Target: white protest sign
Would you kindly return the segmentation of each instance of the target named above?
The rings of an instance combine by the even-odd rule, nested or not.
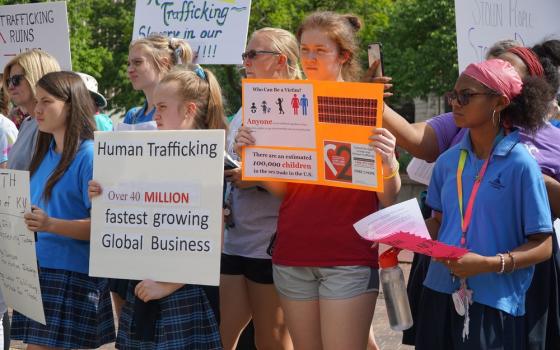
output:
[[[55,57],[63,69],[72,70],[66,2],[48,2],[28,4],[0,6],[0,68],[4,67],[12,58],[23,52],[36,48],[43,50]]]
[[[507,39],[514,39],[526,46],[531,46],[546,39],[554,37],[560,37],[560,26],[557,21],[560,13],[560,0],[455,0],[455,6],[458,56],[459,62],[459,72],[463,71],[469,63],[484,61],[487,50],[496,42]]]
[[[7,304],[24,315],[42,324],[46,323],[43,307],[38,274],[34,235],[25,225],[23,216],[25,212],[29,212],[31,207],[30,194],[29,172],[3,169],[0,172],[0,288]]]
[[[429,163],[423,160],[414,157],[412,159],[407,167],[407,173],[411,179],[424,185],[429,186],[431,178],[432,173],[435,166],[435,162],[433,163]]]
[[[222,224],[222,204],[225,130],[198,130],[194,131],[147,131],[95,133],[94,179],[102,186],[102,194],[92,200],[92,225],[90,247],[90,276],[97,276],[140,280],[149,278],[157,281],[212,285],[219,285]]]
[[[135,14],[133,34],[133,39],[141,38],[156,33],[175,38],[184,39],[188,41],[197,57],[196,62],[202,64],[242,64],[241,55],[245,50],[251,5],[251,0],[196,0],[192,1],[182,0],[137,0]]]

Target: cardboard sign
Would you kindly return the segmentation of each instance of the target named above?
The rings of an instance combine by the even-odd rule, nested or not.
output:
[[[4,67],[8,62],[20,53],[36,48],[43,50],[55,57],[63,70],[72,70],[66,1],[59,2],[48,2],[28,4],[0,6],[0,68]]]
[[[174,0],[137,0],[135,13],[133,39],[146,37],[152,34],[160,34],[188,41],[196,55],[196,63],[205,64],[242,64],[241,55],[245,51],[251,5],[251,0]]]
[[[26,228],[23,215],[31,210],[29,172],[4,169],[0,169],[0,288],[4,297],[6,304],[26,316],[42,324],[46,323],[39,280],[34,234]]]
[[[383,85],[379,84],[328,82],[320,81],[268,80],[246,79],[243,82],[243,124],[252,129],[252,134],[256,140],[255,146],[245,147],[243,151],[243,180],[252,180],[297,182],[376,191],[383,191],[383,184],[381,172],[381,159],[368,144],[372,128],[382,126]]]
[[[219,285],[222,223],[223,167],[225,130],[195,130],[189,131],[167,131],[95,132],[94,178],[102,187],[102,194],[92,200],[92,226],[90,252],[90,275],[95,276],[141,280],[150,278],[157,281],[212,285]]]
[[[501,40],[510,39],[518,41],[525,46],[532,46],[544,40],[560,36],[560,27],[558,23],[558,15],[560,11],[560,0],[489,0],[485,1],[479,0],[455,0],[455,7],[459,72],[463,71],[468,64],[483,61],[488,50],[494,43]]]

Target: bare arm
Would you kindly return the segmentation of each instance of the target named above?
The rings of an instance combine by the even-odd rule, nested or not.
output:
[[[440,153],[437,138],[434,130],[426,122],[422,122],[411,124],[395,111],[385,104],[383,115],[383,126],[389,130],[392,134],[396,136],[397,141],[397,145],[403,148],[415,157],[421,159],[431,162],[435,161]]]
[[[0,169],[4,169],[7,168],[7,161],[5,162],[0,163]]]
[[[36,232],[40,231],[53,233],[79,240],[90,241],[90,236],[91,222],[90,218],[86,218],[77,220],[66,220],[50,217],[41,209],[35,206],[32,206],[32,212],[24,215],[26,226],[27,224],[29,230]]]
[[[551,209],[554,216],[556,217],[560,217],[560,183],[553,178],[547,175],[543,175],[545,184],[547,191]]]

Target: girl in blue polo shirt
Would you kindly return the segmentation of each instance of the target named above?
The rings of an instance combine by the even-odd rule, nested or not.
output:
[[[513,124],[533,132],[545,123],[546,110],[553,95],[552,88],[539,78],[526,78],[523,82],[511,64],[501,60],[490,60],[477,64],[471,64],[459,78],[454,89],[448,96],[457,126],[469,129],[461,142],[440,156],[436,164],[428,191],[427,204],[435,210],[433,237],[445,243],[466,248],[471,251],[458,260],[442,260],[431,264],[424,284],[426,288],[422,296],[416,335],[416,349],[524,349],[526,334],[524,327],[525,295],[530,284],[535,264],[549,258],[552,251],[552,223],[546,191],[538,165],[519,141],[519,132]]]
[[[28,229],[37,233],[37,256],[39,268],[39,277],[47,325],[40,324],[14,311],[12,337],[31,345],[27,349],[70,348],[96,348],[113,341],[115,336],[110,297],[106,279],[88,277],[90,222],[90,203],[87,192],[88,181],[92,178],[93,158],[93,140],[94,122],[92,117],[94,109],[87,89],[79,76],[70,72],[48,73],[37,82],[37,103],[35,110],[39,131],[36,150],[30,165],[32,212],[24,215]]]

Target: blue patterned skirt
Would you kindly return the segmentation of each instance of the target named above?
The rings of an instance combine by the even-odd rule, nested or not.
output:
[[[202,287],[194,285],[186,285],[168,296],[159,300],[159,310],[155,324],[154,342],[137,340],[134,333],[133,316],[134,304],[137,299],[134,294],[134,283],[130,282],[127,294],[126,303],[122,309],[116,345],[117,349],[145,350],[200,349],[222,349],[221,341],[218,326],[215,319],[214,314]]]
[[[25,343],[65,349],[80,349],[97,348],[103,345],[115,341],[115,330],[110,296],[106,279],[91,277],[85,274],[65,270],[41,268],[39,272],[39,277],[46,320],[46,326],[28,318],[17,312],[13,314],[11,334],[12,339],[21,340]]]

